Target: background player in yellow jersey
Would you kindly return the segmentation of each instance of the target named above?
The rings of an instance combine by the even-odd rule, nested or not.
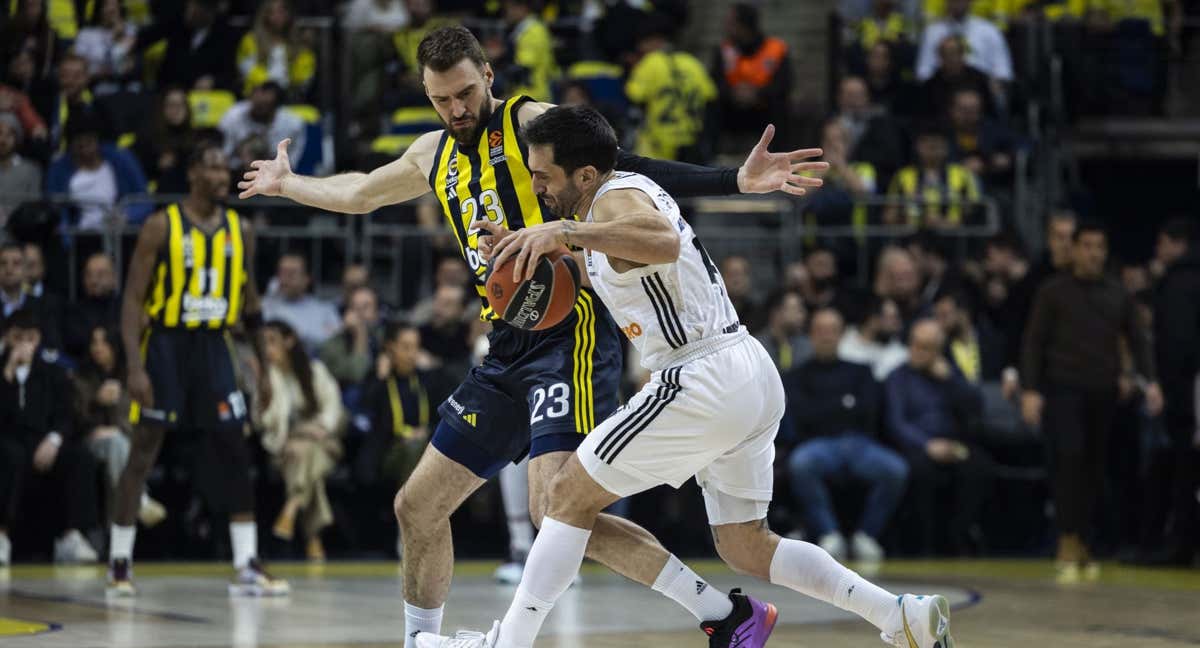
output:
[[[197,481],[212,511],[229,514],[235,573],[229,592],[257,595],[288,594],[288,583],[271,577],[258,562],[249,453],[242,433],[248,407],[237,385],[228,329],[242,321],[251,332],[261,320],[259,297],[252,274],[254,241],[249,225],[223,203],[230,184],[228,159],[216,144],[199,145],[187,162],[189,193],[182,201],[152,215],[141,228],[130,266],[122,304],[121,330],[127,361],[133,431],[129,460],[119,482],[111,539],[109,593],[120,596],[133,595],[131,560],[135,531],[134,520],[147,474],[155,462],[167,430],[198,430]]]
[[[417,632],[438,633],[454,568],[449,516],[466,498],[506,464],[529,452],[530,507],[535,524],[540,522],[546,506],[546,485],[594,425],[616,410],[616,389],[621,367],[616,325],[589,290],[582,291],[573,316],[545,332],[520,331],[501,322],[490,309],[482,286],[487,267],[479,253],[489,236],[479,237],[475,221],[486,220],[512,231],[554,218],[534,192],[519,127],[552,107],[520,96],[503,101],[492,96],[493,73],[479,42],[463,27],[445,27],[427,35],[418,51],[425,91],[447,128],[421,136],[399,159],[369,173],[348,173],[320,179],[292,174],[285,141],[280,143],[275,160],[253,162],[240,185],[243,198],[257,194],[278,195],[334,212],[364,213],[434,191],[477,281],[483,318],[493,321],[489,354],[440,408],[442,419],[421,461],[394,501],[403,543],[406,648],[412,648]],[[821,180],[801,175],[827,165],[804,161],[821,154],[816,148],[778,155],[766,152],[773,130],[770,126],[741,169],[712,169],[621,154],[617,168],[642,172],[679,196],[780,190],[798,195]],[[612,564],[633,545],[654,541],[646,531],[623,519],[601,515],[588,554],[602,563]],[[699,608],[713,603],[711,588],[692,587],[664,592],[701,617],[718,618]],[[729,603],[718,595],[716,606]]]

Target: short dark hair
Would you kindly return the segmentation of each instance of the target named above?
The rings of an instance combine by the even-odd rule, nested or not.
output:
[[[306,274],[309,273],[309,264],[306,256],[298,251],[285,251],[280,254],[277,260],[276,268],[287,258],[294,258],[300,261]]]
[[[6,333],[12,329],[33,330],[40,330],[40,323],[36,312],[32,308],[26,307],[21,307],[9,316],[4,322],[4,329]]]
[[[192,149],[187,157],[186,169],[189,170],[204,163],[204,159],[210,150],[215,150],[224,153],[224,148],[218,143],[212,139],[208,138],[202,138]]]
[[[427,67],[436,72],[443,72],[453,67],[464,59],[470,60],[479,67],[483,67],[489,60],[478,40],[468,29],[460,25],[441,27],[431,32],[422,39],[417,49],[417,61],[422,71]]]
[[[800,300],[802,306],[805,306],[803,297],[799,290],[792,288],[782,288],[771,292],[764,303],[764,310],[769,317],[772,314],[782,306],[784,302],[789,296],[794,295]]]
[[[1084,234],[1089,233],[1098,233],[1104,236],[1107,241],[1108,235],[1107,229],[1100,223],[1093,221],[1084,221],[1079,222],[1073,234],[1073,242],[1079,242]]]
[[[593,166],[603,174],[615,168],[618,150],[617,137],[612,127],[598,111],[588,106],[558,106],[550,109],[524,126],[523,135],[528,145],[551,145],[555,164],[559,165],[569,174],[585,166]]]
[[[9,251],[14,251],[23,256],[24,252],[22,245],[19,244],[12,241],[8,241],[0,244],[0,255]]]
[[[1023,249],[1018,234],[1010,230],[1003,230],[988,238],[985,243],[985,249],[1007,250],[1019,256],[1023,256]]]
[[[75,110],[68,119],[64,129],[67,141],[72,142],[77,138],[84,135],[93,135],[100,139],[107,139],[108,133],[108,124],[101,116],[91,109]]]
[[[760,31],[760,17],[758,8],[753,4],[746,2],[739,2],[733,6],[734,21],[756,32]]]
[[[1168,220],[1161,229],[1161,233],[1173,240],[1191,243],[1200,241],[1200,227],[1197,227],[1195,219],[1186,217],[1176,217]]]
[[[419,332],[419,328],[409,320],[397,319],[386,322],[384,333],[384,342],[389,343],[397,340],[401,334],[410,331]]]

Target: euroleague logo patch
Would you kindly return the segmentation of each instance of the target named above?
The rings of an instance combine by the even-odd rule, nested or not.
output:
[[[500,147],[503,142],[503,136],[502,132],[498,130],[490,131],[488,143],[490,147]]]

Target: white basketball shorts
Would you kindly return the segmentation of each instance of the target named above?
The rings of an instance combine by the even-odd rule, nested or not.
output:
[[[694,475],[703,491],[710,525],[734,524],[762,519],[767,513],[773,486],[774,441],[786,402],[779,374],[764,347],[749,335],[736,343],[681,365],[653,372],[650,380],[628,403],[594,429],[576,452],[591,478],[611,493],[625,497],[665,483],[677,488]]]

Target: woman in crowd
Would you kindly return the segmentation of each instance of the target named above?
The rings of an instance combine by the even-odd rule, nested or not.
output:
[[[136,82],[135,76],[137,61],[135,46],[137,39],[137,27],[126,19],[121,0],[102,0],[96,9],[91,24],[80,31],[73,45],[74,51],[87,61],[89,73],[95,83],[93,90],[98,95],[109,94],[120,90],[126,81]],[[134,85],[131,89],[136,91],[140,86]]]
[[[299,31],[296,27],[292,10],[287,0],[267,0],[259,7],[253,29],[244,36],[238,46],[237,57],[239,70],[244,80],[244,93],[248,96],[251,90],[266,81],[271,80],[280,84],[287,92],[289,100],[293,102],[302,98],[315,73],[316,61],[314,52],[302,42]]]
[[[274,525],[274,534],[283,539],[292,539],[297,515],[304,511],[304,534],[307,539],[306,552],[309,560],[321,560],[326,556],[318,533],[332,522],[332,512],[325,490],[325,479],[335,467],[342,451],[338,437],[345,418],[337,382],[320,361],[308,357],[294,329],[283,321],[273,320],[264,325],[263,344],[269,390],[260,393],[256,409],[257,418],[263,434],[261,442],[283,474],[287,499]]]
[[[186,165],[188,157],[196,142],[198,134],[191,126],[191,114],[186,92],[176,85],[166,89],[162,94],[159,108],[145,129],[138,133],[133,149],[149,181],[159,194],[187,193]]]

